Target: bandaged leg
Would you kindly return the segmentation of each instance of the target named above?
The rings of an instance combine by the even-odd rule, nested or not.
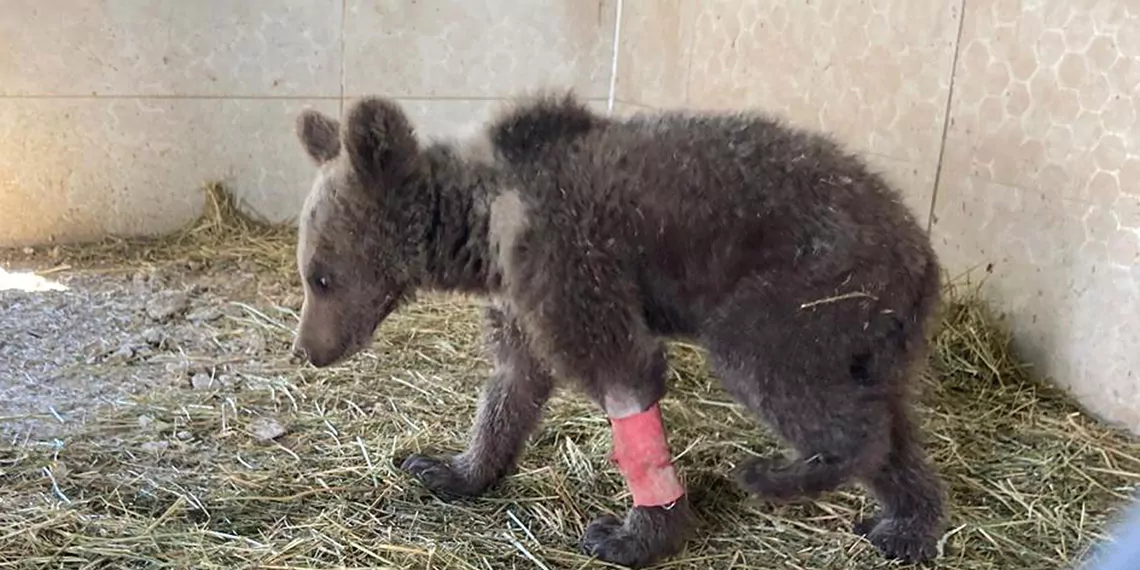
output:
[[[655,403],[645,411],[621,418],[611,418],[613,441],[613,451],[612,460],[616,463],[632,494],[634,507],[670,507],[685,495],[685,491],[677,476],[673,466],[659,407]]]

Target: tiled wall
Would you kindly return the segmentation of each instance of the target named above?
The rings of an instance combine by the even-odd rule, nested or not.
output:
[[[631,108],[697,107],[714,109],[753,106],[778,113],[797,124],[830,131],[855,150],[862,151],[900,187],[912,208],[930,228],[944,262],[953,276],[975,267],[989,298],[1010,316],[1025,354],[1047,375],[1073,391],[1091,411],[1140,433],[1140,188],[1140,2],[1113,0],[869,0],[861,3],[842,0],[624,0],[617,99]]]
[[[609,89],[616,0],[493,0],[475,3],[462,0],[194,0],[4,0],[0,15],[0,245],[94,238],[109,232],[127,234],[167,231],[187,222],[200,212],[203,183],[219,179],[229,184],[252,209],[277,221],[295,216],[313,172],[291,133],[296,112],[308,105],[337,115],[345,99],[372,93],[399,97],[409,108],[424,137],[455,132],[481,120],[498,99],[539,86],[570,86],[603,107]]]

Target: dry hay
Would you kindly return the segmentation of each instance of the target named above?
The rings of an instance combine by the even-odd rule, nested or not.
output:
[[[35,252],[31,249],[5,252],[0,258],[16,265],[23,265],[35,260],[41,264],[54,263],[50,268],[40,267],[40,273],[55,274],[68,271],[75,267],[90,271],[106,271],[133,270],[158,264],[167,265],[174,264],[192,270],[208,265],[213,267],[239,261],[255,264],[260,269],[279,272],[282,277],[288,277],[293,268],[295,232],[293,224],[272,224],[240,207],[239,199],[218,182],[210,182],[203,186],[204,199],[203,212],[199,218],[181,230],[158,238],[142,237],[111,237],[96,243],[58,245],[45,252]]]
[[[588,401],[568,391],[556,397],[515,474],[484,498],[444,503],[396,469],[393,461],[409,450],[461,448],[488,365],[479,348],[479,307],[471,300],[432,295],[399,312],[383,325],[373,348],[343,366],[319,371],[290,364],[284,353],[297,317],[295,304],[272,298],[251,302],[231,300],[225,316],[211,325],[215,349],[185,356],[200,364],[208,381],[180,389],[155,390],[117,404],[58,440],[6,442],[0,450],[0,567],[133,568],[579,568],[602,566],[575,552],[576,541],[594,515],[623,511],[629,501],[620,478],[606,460],[610,441],[606,421]],[[1082,414],[1062,392],[1036,381],[1012,354],[1009,338],[970,289],[953,288],[923,389],[921,416],[930,435],[931,453],[949,485],[953,513],[943,556],[933,567],[951,570],[1070,568],[1103,533],[1106,523],[1140,480],[1140,444]],[[684,554],[662,565],[669,568],[893,568],[850,531],[850,521],[874,508],[862,492],[852,488],[803,505],[770,506],[748,499],[724,475],[743,455],[770,451],[776,444],[709,378],[699,349],[674,343],[671,392],[662,405],[677,458],[702,519],[702,528]],[[218,271],[217,258],[258,256],[261,285],[286,282],[277,292],[291,291],[291,234],[258,226],[234,231],[231,212],[195,226],[214,229],[153,242],[93,246],[64,256],[105,267],[112,256],[180,268],[188,258],[207,263],[206,271]],[[255,332],[270,341],[254,361],[226,359],[227,343]]]

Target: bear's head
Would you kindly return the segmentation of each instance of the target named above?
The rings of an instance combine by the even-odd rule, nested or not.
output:
[[[304,290],[300,325],[292,351],[320,368],[345,359],[367,346],[380,323],[416,288],[424,273],[427,235],[432,205],[427,195],[419,146],[407,117],[392,101],[369,97],[350,106],[343,123],[313,110],[304,110],[297,119],[297,137],[320,170],[300,216],[297,263]]]

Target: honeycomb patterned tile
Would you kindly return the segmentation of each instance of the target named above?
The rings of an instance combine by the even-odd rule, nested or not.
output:
[[[993,263],[994,273],[987,281],[992,298],[1004,309],[1044,371],[1079,397],[1091,411],[1140,432],[1140,397],[1135,376],[1140,372],[1140,335],[1133,323],[1140,307],[1140,86],[1140,9],[1126,2],[1047,0],[1034,1],[1001,0],[967,2],[946,142],[946,151],[932,230],[944,258],[954,270]]]
[[[960,48],[962,54],[955,75],[955,91],[947,145],[966,148],[971,171],[1007,185],[1039,188],[1073,198],[1080,198],[1083,183],[1101,169],[1117,171],[1127,157],[1140,154],[1140,124],[1137,120],[1137,109],[1140,104],[1140,43],[1132,38],[1140,32],[1140,16],[1124,10],[1124,3],[1086,2],[1097,9],[1087,10],[1064,0],[1049,0],[1033,3],[1003,1],[967,3]],[[1062,168],[1068,175],[1057,178],[1052,167]],[[1011,10],[1018,13],[1013,20],[1006,19]]]
[[[1044,373],[1070,391],[1092,412],[1133,430],[1140,430],[1140,409],[1136,387],[1137,360],[1135,347],[1140,343],[1140,332],[1133,325],[1140,303],[1137,287],[1140,265],[1113,263],[1112,257],[1135,258],[1138,246],[1135,232],[1121,232],[1111,209],[1089,208],[1081,218],[1070,214],[1082,204],[1033,190],[1005,186],[983,178],[967,176],[954,181],[952,198],[939,200],[938,222],[932,232],[943,260],[954,276],[973,268],[973,279],[985,278],[984,293],[1008,315],[1016,330],[1020,351]]]

